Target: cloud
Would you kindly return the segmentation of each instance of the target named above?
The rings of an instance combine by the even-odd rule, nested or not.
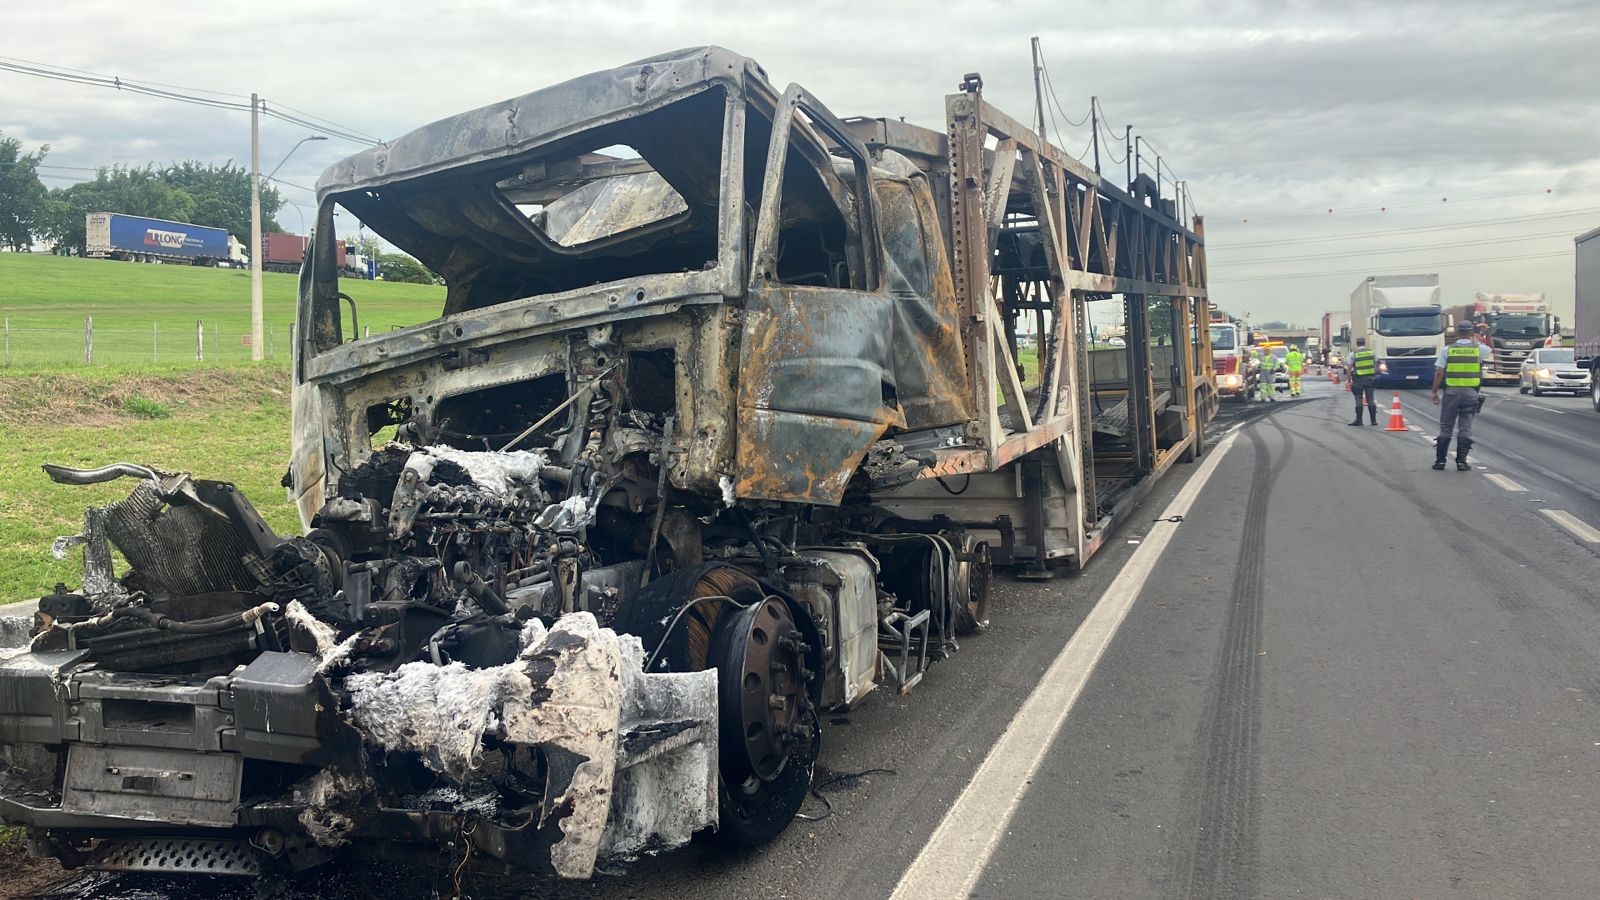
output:
[[[1590,2],[1321,2],[1128,2],[1113,4],[974,0],[943,10],[907,0],[762,4],[717,0],[621,4],[559,0],[436,2],[397,0],[351,12],[308,0],[282,0],[269,6],[190,6],[179,16],[127,16],[125,3],[71,3],[71,21],[101,23],[93,28],[63,27],[63,5],[25,4],[9,11],[0,53],[132,78],[248,95],[250,91],[366,132],[391,137],[436,119],[591,71],[677,48],[715,42],[756,58],[778,86],[800,81],[841,115],[884,115],[942,129],[945,99],[965,72],[982,72],[990,99],[1025,120],[1034,108],[1028,37],[1040,34],[1058,105],[1074,121],[1097,94],[1115,130],[1130,122],[1190,188],[1207,220],[1215,301],[1233,311],[1306,322],[1345,302],[1359,275],[1251,281],[1273,275],[1543,253],[1571,247],[1561,239],[1415,254],[1362,254],[1449,239],[1449,234],[1327,243],[1329,235],[1600,206],[1600,104],[1593,103],[1594,46],[1600,45],[1600,24]],[[78,166],[187,159],[249,161],[246,116],[0,73],[0,130],[53,146],[50,163]],[[1571,310],[1571,259],[1539,259],[1440,269],[1449,301],[1483,290],[1543,290]],[[311,185],[322,169],[358,146],[331,140],[302,146],[279,175],[290,184]],[[263,125],[263,166],[270,169],[306,131],[272,120]],[[1540,233],[1570,224],[1574,235],[1600,222],[1600,216],[1470,232],[1475,237]],[[1227,261],[1345,251],[1348,259],[1231,266]],[[1063,146],[1076,155],[1088,143],[1088,126],[1069,127],[1058,118]],[[1276,250],[1228,247],[1265,236],[1313,241]],[[1113,174],[1121,146],[1107,146],[1101,159]],[[305,204],[311,196],[285,186],[285,196]]]

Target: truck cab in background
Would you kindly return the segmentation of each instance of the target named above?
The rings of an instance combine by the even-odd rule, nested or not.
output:
[[[1369,276],[1352,292],[1350,313],[1352,334],[1367,339],[1367,347],[1375,352],[1378,362],[1377,385],[1429,385],[1434,362],[1445,343],[1446,317],[1439,304],[1440,292],[1438,275],[1432,274],[1414,275]]]
[[[1226,320],[1212,320],[1210,324],[1210,329],[1213,369],[1218,394],[1224,399],[1231,398],[1244,401],[1249,399],[1249,373],[1243,338],[1240,327]]]
[[[1450,308],[1445,311],[1448,318],[1455,322],[1468,321],[1488,327],[1487,338],[1493,350],[1493,362],[1483,369],[1485,383],[1511,384],[1518,382],[1522,365],[1532,351],[1544,346],[1550,336],[1559,332],[1561,320],[1550,313],[1550,306],[1543,293],[1521,294],[1486,293],[1479,292],[1473,303]]]
[[[228,253],[226,261],[219,263],[217,267],[236,269],[244,269],[249,267],[249,257],[245,245],[230,234],[228,238]]]

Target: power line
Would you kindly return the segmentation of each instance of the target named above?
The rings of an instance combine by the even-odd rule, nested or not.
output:
[[[1318,243],[1427,232],[1445,231],[1586,216],[1600,212],[1600,206],[1563,212],[1547,214],[1534,214],[1451,224],[1430,225],[1396,229],[1346,233],[1316,237],[1240,243],[1218,242],[1214,239],[1208,241],[1208,250],[1225,250]]]
[[[274,101],[277,109],[286,109],[307,119],[363,137],[371,144],[380,144],[384,142],[375,136],[339,124],[288,105],[280,101]]]
[[[54,65],[33,60],[4,56],[0,56],[0,59],[32,66],[58,70],[97,78],[101,76],[96,73],[64,66]],[[248,95],[233,94],[200,88],[189,87],[150,81],[145,84],[193,93],[210,94],[217,97],[230,97],[243,101],[248,101]]]
[[[298,189],[315,195],[317,191],[313,188],[289,182],[279,178],[274,177],[272,178],[267,178],[263,180],[265,184],[277,184]]]
[[[1093,101],[1094,107],[1099,111],[1098,124],[1103,129],[1108,142],[1106,148],[1108,154],[1115,165],[1124,165],[1127,160],[1127,151],[1120,157],[1109,149],[1113,146],[1122,142],[1125,138],[1112,132],[1102,106],[1096,97]]]
[[[1473,246],[1489,245],[1547,239],[1561,237],[1570,239],[1571,231],[1563,230],[1515,237],[1479,239],[1440,244],[1426,244],[1384,249],[1374,249],[1279,257],[1266,257],[1227,261],[1225,265],[1240,265],[1266,263],[1299,262],[1303,261],[1344,258],[1358,256]]]
[[[1062,117],[1067,123],[1069,128],[1081,127],[1090,117],[1087,113],[1082,120],[1075,122],[1061,108],[1053,86],[1041,43],[1039,47],[1039,60],[1047,90],[1052,100],[1061,111]]]
[[[217,99],[184,92],[197,89],[168,90],[151,83],[134,82],[121,78],[42,64],[27,64],[0,56],[0,70],[47,79],[106,88],[218,109],[241,111],[250,111],[251,103]],[[325,119],[317,119],[322,125],[310,120],[316,118],[302,112],[299,116],[281,111],[263,98],[260,103],[260,114],[328,135],[358,143],[373,145],[381,141]],[[238,96],[204,91],[217,96]],[[285,104],[284,109],[295,110]]]
[[[1324,211],[1270,216],[1241,218],[1240,224],[1313,218],[1327,218],[1333,215],[1352,216],[1384,214],[1392,210],[1425,207],[1514,198],[1525,198],[1536,194],[1553,195],[1555,188],[1547,188],[1542,191],[1535,192],[1526,190],[1513,192],[1479,195],[1451,198],[1447,196],[1435,201],[1421,201],[1410,203],[1385,205],[1375,209],[1356,207],[1350,212],[1337,212],[1332,206]],[[1595,185],[1570,185],[1563,190],[1591,190]]]
[[[1573,253],[1568,251],[1424,263],[1389,264],[1381,268],[1389,270],[1425,270],[1492,263],[1565,257],[1570,259]],[[1319,277],[1352,274],[1370,274],[1375,267],[1370,267],[1329,271],[1274,274],[1260,274],[1231,277],[1224,273],[1211,272],[1210,280],[1213,284],[1221,282],[1230,283]]]

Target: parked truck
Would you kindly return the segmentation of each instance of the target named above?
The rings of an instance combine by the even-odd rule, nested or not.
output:
[[[1245,403],[1251,398],[1253,379],[1242,328],[1226,318],[1213,318],[1209,324],[1213,375],[1219,396],[1223,399],[1234,399]]]
[[[269,271],[296,274],[300,272],[308,241],[306,236],[293,234],[268,232],[262,235],[262,266],[264,271]],[[368,278],[365,258],[359,257],[357,261],[352,261],[347,253],[345,244],[342,240],[336,242],[337,264],[340,273],[347,277]]]
[[[163,262],[231,268],[248,266],[245,248],[224,229],[109,212],[94,212],[86,215],[85,255],[89,257],[141,262]]]
[[[264,270],[293,274],[300,272],[309,238],[304,236],[286,233],[264,233],[263,237],[262,256]],[[376,277],[374,261],[366,256],[348,251],[345,242],[341,240],[336,242],[336,248],[338,268],[342,277],[370,280]]]
[[[1493,351],[1492,364],[1483,370],[1485,383],[1512,384],[1519,382],[1522,363],[1531,351],[1543,346],[1548,338],[1560,331],[1560,319],[1552,315],[1550,306],[1543,293],[1504,294],[1479,292],[1473,303],[1447,308],[1445,312],[1447,323],[1467,321],[1486,326]]]
[[[1350,321],[1353,335],[1366,338],[1368,348],[1375,352],[1378,370],[1375,383],[1381,386],[1427,385],[1431,383],[1434,362],[1445,343],[1445,317],[1441,308],[1439,278],[1433,274],[1367,276],[1351,294]]]
[[[28,829],[30,848],[76,866],[237,874],[308,869],[349,847],[406,849],[455,866],[468,854],[588,878],[599,861],[670,848],[707,829],[731,845],[759,845],[787,828],[810,787],[827,709],[852,706],[876,689],[905,693],[988,622],[992,565],[1035,577],[1085,565],[1166,471],[1205,452],[1205,424],[1215,410],[1202,224],[1113,185],[986,100],[976,74],[946,99],[947,130],[925,130],[892,117],[842,120],[799,85],[779,91],[755,62],[716,47],[661,55],[454,116],[337,163],[319,179],[317,225],[299,287],[287,490],[307,532],[277,536],[232,485],[137,464],[46,471],[60,483],[134,479],[132,496],[85,514],[83,584],[41,597],[31,646],[0,661],[0,818]],[[436,320],[361,338],[353,300],[341,292],[334,215],[342,207],[444,278],[448,292]],[[1088,349],[1088,304],[1118,305],[1128,336],[1122,349]],[[1017,333],[1038,333],[1038,379],[1017,378]],[[594,161],[590,152],[622,143],[637,157]]]
[[[1600,414],[1600,227],[1575,237],[1575,303],[1574,332],[1576,356],[1580,363],[1591,372],[1591,400],[1595,411]]]

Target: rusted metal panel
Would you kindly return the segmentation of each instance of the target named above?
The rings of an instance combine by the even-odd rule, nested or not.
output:
[[[746,308],[740,367],[736,493],[739,497],[838,504],[846,483],[870,445],[889,425],[904,425],[904,415],[885,401],[892,399],[894,386],[890,343],[893,335],[892,299],[888,296],[819,288],[776,286],[753,293]]]

